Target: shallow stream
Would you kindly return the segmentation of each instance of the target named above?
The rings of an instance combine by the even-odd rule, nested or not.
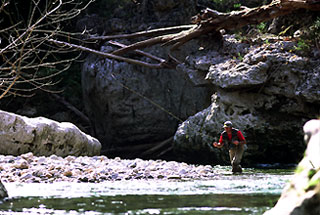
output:
[[[162,214],[171,215],[184,214],[193,215],[197,214],[238,215],[242,214],[259,215],[273,206],[279,197],[283,188],[292,176],[294,170],[282,169],[244,169],[244,173],[239,175],[231,175],[229,167],[213,167],[219,171],[214,179],[202,180],[143,180],[121,181],[108,181],[101,183],[70,183],[66,182],[44,183],[3,183],[9,192],[9,198],[0,205],[0,214],[70,214],[74,215],[81,214],[104,214],[131,215]]]

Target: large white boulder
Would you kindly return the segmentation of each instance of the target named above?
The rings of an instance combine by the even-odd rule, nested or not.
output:
[[[35,155],[40,156],[49,156],[53,154],[64,157],[69,155],[80,156],[92,156],[100,154],[101,146],[100,142],[96,139],[84,133],[71,123],[65,122],[60,123],[43,117],[29,118],[0,110],[0,154],[11,155],[20,155],[31,151]]]

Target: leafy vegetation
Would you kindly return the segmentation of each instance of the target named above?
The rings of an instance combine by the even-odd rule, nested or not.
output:
[[[320,17],[317,17],[313,23],[309,26],[307,26],[303,28],[300,30],[299,31],[301,35],[298,38],[297,44],[295,47],[295,51],[305,52],[309,52],[311,48],[315,46],[316,47],[319,49],[320,49]]]
[[[266,22],[262,22],[257,25],[257,30],[258,28],[259,32],[264,33],[267,29],[267,23]]]

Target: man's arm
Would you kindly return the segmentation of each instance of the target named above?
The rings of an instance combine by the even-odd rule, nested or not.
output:
[[[215,142],[214,141],[213,146],[218,148],[222,148],[224,144],[223,142],[223,138],[221,134],[219,141],[220,142]]]

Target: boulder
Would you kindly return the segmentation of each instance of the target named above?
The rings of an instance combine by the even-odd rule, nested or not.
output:
[[[291,181],[286,187],[283,191],[280,198],[274,208],[264,213],[264,215],[299,215],[316,214],[320,214],[320,144],[320,120],[313,119],[309,121],[305,124],[303,128],[305,136],[305,140],[307,144],[307,148],[304,157],[297,167],[296,172]]]
[[[8,197],[8,194],[6,189],[0,180],[0,200],[1,200],[6,197]]]
[[[71,123],[65,122],[60,123],[43,117],[29,118],[15,114],[3,111],[0,111],[0,150],[1,154],[10,155],[20,155],[28,152],[32,152],[35,155],[49,156],[53,154],[64,157],[70,155],[78,156],[83,155],[91,156],[100,154],[101,145],[98,140],[84,133]]]
[[[229,159],[225,151],[211,147],[211,143],[218,140],[220,134],[223,130],[222,126],[224,121],[231,120],[235,126],[243,132],[248,142],[248,149],[245,154],[244,163],[251,165],[258,163],[297,163],[302,158],[305,147],[303,141],[303,134],[301,128],[305,122],[319,114],[320,102],[320,78],[320,63],[317,59],[300,55],[295,52],[296,43],[291,41],[274,41],[270,40],[268,45],[257,44],[253,45],[238,42],[233,36],[225,35],[224,47],[219,52],[209,51],[202,53],[198,52],[188,57],[185,66],[190,70],[195,70],[203,73],[207,71],[206,80],[212,84],[216,92],[212,95],[211,106],[189,118],[179,126],[174,138],[174,146],[176,154],[183,160],[192,158],[196,162],[229,164]],[[228,53],[232,56],[227,56],[223,53]]]

